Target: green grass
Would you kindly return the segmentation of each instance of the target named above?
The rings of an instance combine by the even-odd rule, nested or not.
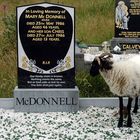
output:
[[[83,41],[84,43],[91,44],[98,44],[103,42],[103,41],[111,39],[113,36],[114,32],[113,28],[114,24],[114,0],[59,0],[21,0],[23,1],[15,0],[6,1],[4,0],[0,0],[0,34],[0,97],[13,97],[13,90],[16,85],[17,74],[16,65],[17,67],[16,60],[16,45],[15,32],[15,23],[11,20],[15,17],[11,18],[10,18],[12,14],[15,15],[16,13],[16,6],[32,4],[33,3],[49,2],[54,3],[58,3],[75,7],[76,9],[76,20],[75,18],[76,24],[76,38]],[[96,91],[96,87],[101,86],[100,84],[95,84],[96,82],[88,76],[88,74],[83,74],[83,71],[76,75],[76,80],[80,78],[82,73],[83,75],[83,76],[87,76],[85,81],[81,81],[79,82],[86,84],[84,85],[89,84],[89,89],[83,87],[83,84],[78,83],[78,85],[81,91],[81,96],[89,96],[87,97],[96,96],[103,96],[102,91]],[[9,16],[10,21],[6,22],[2,19],[7,17],[5,16]],[[4,12],[3,6],[5,5],[6,6],[6,10]],[[101,82],[102,84],[102,79],[98,78]],[[106,95],[109,96],[109,94]]]
[[[80,97],[111,97],[114,95],[110,92],[109,88],[101,76],[99,75],[95,77],[91,77],[88,73],[84,71],[81,71],[77,73],[76,76],[76,81],[78,88],[79,86],[80,93]]]
[[[4,98],[5,97],[12,97],[13,95],[13,90],[16,85],[16,77],[17,73],[15,72],[17,72],[16,67],[16,56],[14,51],[10,51],[10,50],[6,52],[8,53],[3,56],[0,56],[1,57],[0,62],[0,97]]]

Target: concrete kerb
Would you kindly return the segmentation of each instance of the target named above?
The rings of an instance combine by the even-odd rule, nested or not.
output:
[[[118,107],[119,101],[117,97],[109,97],[105,98],[101,97],[103,98],[79,98],[79,104],[80,108],[83,108],[91,106],[102,107]],[[3,109],[14,109],[14,98],[0,98],[0,108]],[[125,97],[124,100],[124,105],[128,104],[127,103],[127,97]],[[140,102],[139,100],[139,104],[140,106]],[[134,105],[134,100],[133,103]]]

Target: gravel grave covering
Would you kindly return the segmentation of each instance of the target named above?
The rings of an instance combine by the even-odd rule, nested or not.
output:
[[[140,140],[140,111],[136,114],[132,113],[133,127],[131,128],[117,128],[118,119],[118,115],[114,116],[114,113],[118,111],[118,108],[106,108],[92,107],[92,106],[75,113],[70,113],[62,112],[64,113],[59,112],[53,113],[55,112],[47,113],[15,113],[14,110],[8,110],[0,109],[0,140]],[[126,123],[126,121],[123,122]]]

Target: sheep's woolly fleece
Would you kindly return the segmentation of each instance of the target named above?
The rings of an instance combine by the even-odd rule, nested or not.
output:
[[[113,114],[119,109],[115,108],[107,108],[89,107],[89,108],[81,110],[76,113],[59,113],[61,112],[53,113],[16,113],[12,110],[6,110],[0,109],[0,140],[119,140],[140,140],[140,112],[137,113],[139,114],[132,114],[133,122],[133,127],[131,128],[118,128],[116,127],[118,122],[118,116],[114,116]]]

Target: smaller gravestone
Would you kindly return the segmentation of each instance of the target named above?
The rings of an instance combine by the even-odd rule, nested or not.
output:
[[[114,49],[115,46],[119,46],[121,49],[121,51],[132,50],[140,50],[140,5],[138,1],[136,0],[116,0],[115,5],[115,38],[113,38],[111,42],[111,45]]]
[[[75,55],[74,49],[75,45],[74,36],[74,8],[65,6],[45,3],[42,4],[38,4],[18,7],[17,10],[17,32],[18,44],[17,42],[18,50],[18,87],[16,87],[14,92],[15,102],[15,110],[18,111],[36,112],[55,111],[78,111],[78,100],[79,94],[78,89],[75,85],[75,65],[74,61]]]

